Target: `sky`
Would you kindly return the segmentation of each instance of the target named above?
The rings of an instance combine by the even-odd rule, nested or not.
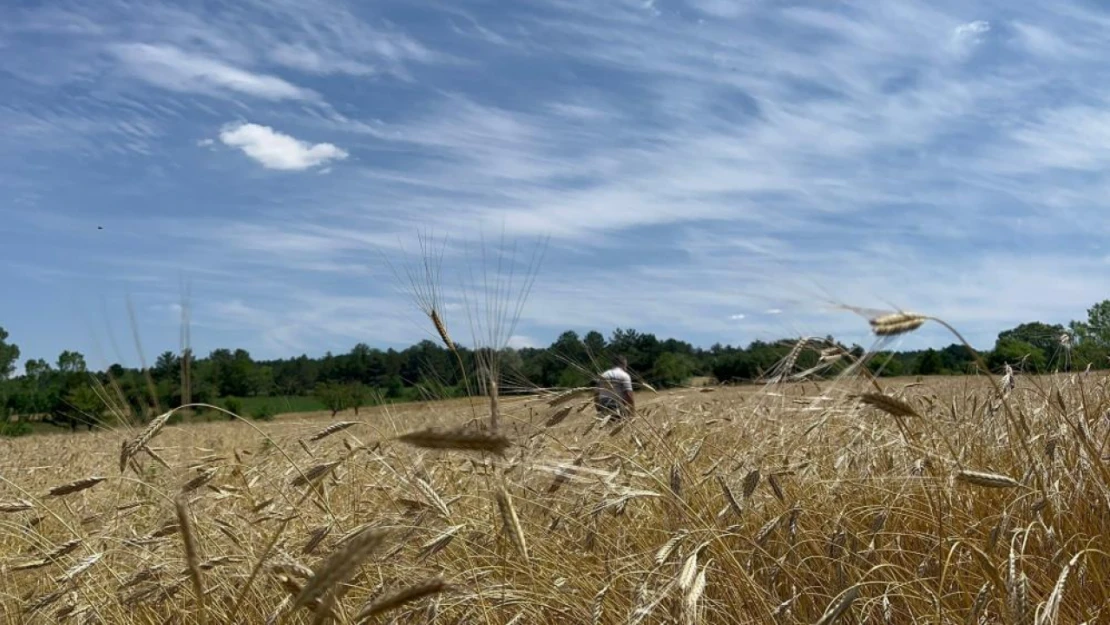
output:
[[[190,345],[201,354],[218,347],[245,348],[258,359],[346,351],[357,342],[398,349],[433,335],[405,286],[404,267],[420,263],[420,233],[442,242],[441,308],[459,343],[483,333],[482,318],[466,305],[481,301],[480,267],[514,267],[516,294],[534,251],[543,250],[542,262],[516,325],[498,329],[512,346],[545,345],[565,330],[632,328],[703,345],[831,334],[848,343],[871,344],[865,317],[840,306],[916,311],[944,318],[978,347],[990,347],[999,331],[1026,321],[1069,322],[1109,295],[1110,108],[1110,10],[1095,2],[665,0],[401,1],[280,0],[221,2],[17,0],[0,5],[0,322],[27,358],[54,358],[63,349],[79,349],[95,367],[180,349],[183,306],[188,309]],[[902,350],[953,342],[940,327],[926,327],[893,346]]]

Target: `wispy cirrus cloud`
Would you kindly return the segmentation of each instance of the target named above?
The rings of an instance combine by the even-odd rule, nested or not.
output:
[[[990,23],[984,20],[976,20],[971,22],[957,26],[953,32],[951,40],[951,45],[954,51],[958,54],[966,54],[977,45],[982,44],[991,29]]]
[[[185,52],[172,46],[137,43],[115,44],[109,48],[135,76],[155,86],[179,92],[197,92],[207,94],[217,94],[224,92],[261,98],[268,100],[315,100],[318,96],[310,90],[301,88],[275,76],[250,72],[210,57]]]
[[[382,260],[428,225],[451,235],[445,266],[462,266],[467,245],[501,230],[511,237],[554,237],[519,335],[543,343],[565,328],[629,326],[710,344],[802,333],[836,333],[866,342],[866,322],[832,305],[899,306],[940,314],[983,345],[1008,324],[1029,320],[1066,321],[1103,296],[1106,249],[1096,234],[1110,225],[1099,204],[1110,186],[1102,153],[1107,70],[1095,50],[1110,32],[1110,14],[1081,2],[1018,5],[995,2],[769,2],[705,0],[593,3],[559,0],[491,9],[480,1],[437,6],[362,5],[329,0],[254,2],[207,7],[113,1],[16,10],[0,29],[6,48],[0,119],[17,121],[16,139],[0,144],[0,162],[38,209],[108,222],[113,239],[87,240],[74,224],[41,229],[115,268],[122,242],[151,271],[194,275],[211,301],[197,307],[215,343],[233,337],[267,354],[343,348],[359,340],[396,344],[424,337]],[[66,263],[25,246],[21,252],[51,268]],[[48,184],[63,169],[80,194]],[[907,344],[948,340],[927,330]],[[277,175],[272,171],[324,170],[328,175]],[[84,198],[96,198],[94,211],[74,208]]]

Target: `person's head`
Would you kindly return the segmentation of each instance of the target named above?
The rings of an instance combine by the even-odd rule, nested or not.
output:
[[[626,357],[622,355],[615,355],[612,360],[612,366],[620,368],[626,370],[628,369],[628,363]]]

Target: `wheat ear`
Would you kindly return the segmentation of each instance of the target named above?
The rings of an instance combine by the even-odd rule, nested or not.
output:
[[[370,527],[363,530],[356,536],[347,541],[344,547],[327,559],[314,573],[298,594],[293,603],[293,609],[300,608],[321,597],[333,587],[348,580],[365,558],[382,545],[389,531],[384,528]]]
[[[496,499],[505,529],[510,534],[516,547],[526,562],[530,559],[526,541],[521,525],[510,495],[504,487],[500,487],[496,494]]]
[[[80,479],[69,483],[57,486],[49,490],[47,494],[52,497],[58,497],[83,491],[92,487],[107,479],[103,477],[93,476],[86,478]]]
[[[897,312],[878,316],[868,320],[874,333],[879,336],[896,336],[914,331],[921,327],[930,317],[921,314],[908,312]]]
[[[310,437],[308,440],[312,442],[318,441],[358,424],[356,421],[343,421],[332,424]]]
[[[911,405],[906,402],[891,396],[879,393],[866,393],[856,396],[862,403],[874,407],[895,417],[921,417],[918,413]]]
[[[839,600],[832,604],[821,618],[818,620],[816,625],[830,625],[838,620],[851,606],[859,596],[859,586],[853,586],[842,595]]]
[[[503,435],[485,431],[462,428],[451,430],[441,430],[434,427],[423,430],[409,433],[396,437],[403,442],[418,447],[435,449],[490,452],[500,456],[512,445],[509,439]]]
[[[989,488],[1005,488],[1022,487],[1021,483],[1006,475],[968,470],[961,470],[956,475],[956,480],[979,486]]]
[[[184,497],[179,496],[175,501],[175,508],[177,517],[181,530],[189,575],[195,592],[199,615],[199,621],[202,625],[207,622],[205,595],[198,558],[194,528]]]
[[[147,427],[143,430],[137,438],[130,442],[123,441],[120,460],[120,469],[121,473],[125,470],[127,464],[130,459],[147,445],[164,427],[174,411],[169,411],[157,417],[149,423]]]
[[[442,578],[436,577],[405,588],[375,600],[365,607],[354,619],[354,623],[360,623],[377,615],[429,596],[439,594],[449,587]]]
[[[430,311],[429,316],[438,334],[446,347],[453,352],[457,350],[456,345],[451,338],[449,334],[446,326],[438,312],[434,308]]]

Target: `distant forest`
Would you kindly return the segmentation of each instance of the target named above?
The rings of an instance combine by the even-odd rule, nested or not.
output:
[[[265,420],[296,405],[306,409],[343,410],[381,403],[465,396],[463,369],[472,375],[478,369],[474,351],[458,346],[458,357],[437,341],[425,340],[404,350],[380,349],[359,342],[348,353],[257,361],[244,349],[217,349],[203,357],[166,351],[145,371],[114,364],[105,371],[89,371],[83,354],[65,350],[53,363],[40,359],[21,361],[19,347],[0,327],[0,434],[13,435],[28,432],[27,422],[40,422],[68,428],[110,423],[121,414],[143,421],[158,412],[187,403],[213,404],[243,415]],[[659,390],[699,382],[732,384],[774,381],[805,373],[807,377],[833,376],[861,358],[868,371],[879,376],[966,374],[976,369],[968,348],[956,343],[940,349],[867,353],[858,345],[844,346],[830,336],[800,344],[797,338],[773,342],[755,341],[744,347],[718,344],[707,348],[630,329],[616,329],[607,337],[594,330],[582,335],[568,330],[546,348],[503,349],[499,353],[501,394],[586,386],[595,374],[608,367],[611,354],[625,355],[635,380]],[[1088,309],[1087,321],[1073,321],[1067,326],[1030,321],[1000,333],[992,349],[979,353],[993,373],[1009,366],[1028,373],[1110,368],[1110,303],[1109,299]],[[471,392],[478,392],[475,380],[469,378]],[[20,362],[24,373],[15,375]]]

